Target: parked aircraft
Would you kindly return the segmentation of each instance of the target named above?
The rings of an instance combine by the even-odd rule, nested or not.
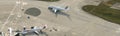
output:
[[[46,28],[46,26],[42,27],[40,27],[34,26],[36,27],[31,27],[31,29],[27,29],[24,27],[22,31],[17,31],[17,35],[22,34],[22,36],[24,36],[28,34],[37,34],[35,35],[39,36],[40,33],[44,33],[43,32],[42,30]],[[13,29],[12,28],[8,28],[10,33],[11,35],[13,31]]]
[[[65,11],[69,10],[69,7],[67,6],[64,8],[57,6],[49,6],[48,9],[52,11],[52,12],[56,14],[56,13],[61,11]]]

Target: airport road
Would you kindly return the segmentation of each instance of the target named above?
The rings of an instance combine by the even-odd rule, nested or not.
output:
[[[97,1],[95,0],[91,1],[87,0],[62,0],[58,2],[49,2],[37,1],[33,1],[25,0],[24,2],[28,4],[24,6],[22,6],[25,10],[32,7],[35,7],[41,10],[41,14],[38,16],[31,16],[24,13],[24,11],[20,11],[19,8],[20,10],[20,6],[17,6],[17,7],[14,11],[13,13],[15,14],[11,16],[8,22],[4,27],[5,28],[11,27],[17,29],[22,29],[23,26],[27,26],[29,28],[31,26],[41,26],[42,24],[46,24],[48,25],[48,29],[45,30],[49,36],[119,36],[120,34],[120,26],[114,23],[109,22],[97,17],[90,14],[86,12],[81,9],[83,7],[81,6],[88,5],[98,5],[99,3],[93,1]],[[15,5],[13,5],[17,2],[15,1],[9,1],[5,0],[5,1],[0,2],[0,7],[1,5],[0,10],[1,8],[0,12],[1,10],[0,17],[1,15],[0,19],[2,23],[0,23],[1,26],[5,21],[10,13],[10,12]],[[69,17],[68,17],[64,15],[58,15],[56,18],[55,14],[52,13],[46,8],[51,5],[62,6],[62,7],[69,6],[70,8],[71,9],[67,12],[64,12],[69,15],[71,16]],[[57,29],[58,29],[58,31],[54,31],[50,32],[49,30],[53,28],[53,27]],[[27,15],[28,16],[32,17],[29,19],[27,19]],[[18,14],[22,16],[21,17],[17,17]],[[4,30],[6,33],[7,29],[6,29],[1,29]],[[4,8],[6,9],[3,9]]]

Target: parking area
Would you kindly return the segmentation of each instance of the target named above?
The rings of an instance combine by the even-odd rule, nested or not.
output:
[[[48,28],[45,30],[44,30],[48,35],[49,36],[118,36],[120,35],[120,31],[119,31],[120,26],[114,23],[109,22],[97,17],[86,12],[81,9],[83,7],[81,6],[88,5],[97,5],[102,1],[96,0],[63,0],[56,2],[49,2],[39,1],[27,0],[23,0],[23,2],[27,5],[17,4],[16,4],[18,0],[11,0],[13,1],[5,0],[1,0],[0,3],[0,28],[1,31],[4,31],[4,33],[8,33],[8,27],[13,27],[11,28],[22,30],[23,26],[26,26],[28,28],[32,26],[40,26],[46,24],[48,25]],[[68,6],[70,7],[70,9],[67,13],[66,11],[65,13],[70,15],[70,17],[68,17],[64,15],[58,15],[56,18],[55,14],[51,13],[48,9],[47,7],[51,5],[59,6],[63,7]],[[40,10],[41,11],[40,15],[36,16],[33,16],[25,13],[26,10],[30,8],[36,8]],[[54,32],[53,28],[57,29],[57,31],[55,31]],[[27,18],[29,15],[30,19]],[[21,10],[24,9],[23,11]],[[51,31],[52,29],[53,31]]]

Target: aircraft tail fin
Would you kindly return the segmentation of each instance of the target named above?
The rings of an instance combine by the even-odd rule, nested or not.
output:
[[[70,8],[67,6],[64,8],[67,10]]]

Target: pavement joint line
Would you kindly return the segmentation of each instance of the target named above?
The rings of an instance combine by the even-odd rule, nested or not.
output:
[[[3,24],[0,30],[1,32],[4,27],[8,22],[8,21],[16,8],[19,4],[21,2],[16,2],[15,6],[13,8],[11,12],[10,10],[10,13],[8,17],[4,23]],[[25,3],[24,5],[26,5]]]
[[[3,24],[0,30],[2,30],[6,24],[7,24],[9,19],[11,16],[11,15],[14,11],[17,5],[15,5],[11,12],[10,13],[10,14],[6,20]]]

